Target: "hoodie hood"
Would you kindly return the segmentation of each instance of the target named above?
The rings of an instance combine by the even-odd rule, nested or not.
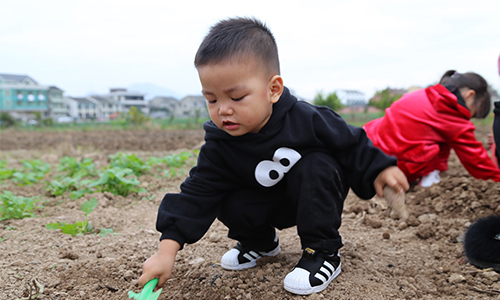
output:
[[[225,140],[229,139],[248,140],[256,139],[266,135],[271,135],[282,128],[282,121],[288,111],[290,111],[297,101],[297,98],[291,95],[288,88],[284,87],[283,93],[278,101],[273,104],[273,111],[271,117],[261,130],[257,133],[250,133],[240,136],[232,136],[215,125],[212,120],[206,121],[204,124],[205,136],[205,140]]]
[[[465,106],[465,102],[461,96],[457,88],[453,86],[446,87],[440,84],[435,85],[425,89],[427,95],[432,105],[438,112],[445,113],[449,113],[454,115],[458,115],[468,120],[472,119],[471,118],[471,114],[469,109]],[[451,90],[455,92],[451,92]]]

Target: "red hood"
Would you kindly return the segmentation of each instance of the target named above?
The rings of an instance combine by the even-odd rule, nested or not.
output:
[[[425,89],[427,95],[432,105],[438,112],[447,113],[451,113],[460,115],[469,120],[471,119],[471,114],[469,110],[465,107],[463,105],[459,104],[456,96],[450,92],[447,88],[440,84],[435,85]]]

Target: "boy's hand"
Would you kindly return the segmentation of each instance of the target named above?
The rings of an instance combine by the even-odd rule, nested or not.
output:
[[[179,243],[173,240],[164,239],[160,242],[160,246],[156,254],[155,254],[146,260],[143,265],[143,273],[140,278],[138,282],[140,286],[144,286],[146,283],[155,278],[159,279],[156,289],[162,287],[170,277],[173,269],[175,258],[177,252],[181,247]]]
[[[405,175],[399,168],[393,166],[387,168],[378,175],[374,182],[374,185],[378,195],[381,197],[385,197],[387,203],[393,212],[400,220],[405,221],[409,218],[409,214],[406,208],[405,201],[405,195],[404,191],[409,190],[409,184]]]
[[[386,185],[390,187],[400,194],[408,190],[410,186],[407,179],[405,175],[398,167],[394,166],[390,166],[381,172],[376,178],[374,182],[374,187],[376,192],[379,197],[384,197],[384,193],[383,190]]]

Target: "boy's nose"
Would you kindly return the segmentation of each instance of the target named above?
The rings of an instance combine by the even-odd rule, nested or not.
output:
[[[233,113],[233,112],[232,108],[228,105],[221,105],[219,108],[219,114],[222,115],[229,115]]]

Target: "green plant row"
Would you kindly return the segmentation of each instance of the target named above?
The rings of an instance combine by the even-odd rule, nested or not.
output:
[[[6,180],[10,179],[17,183],[19,186],[30,185],[36,183],[42,179],[46,174],[50,172],[50,164],[44,162],[38,159],[33,160],[25,160],[21,161],[22,167],[18,170],[6,167],[6,161],[0,161],[0,180]]]
[[[178,154],[174,154],[163,157],[151,157],[144,161],[139,158],[134,154],[128,154],[118,153],[111,156],[109,165],[101,170],[97,171],[91,158],[86,158],[79,161],[74,157],[63,157],[60,161],[53,179],[47,182],[46,189],[51,196],[60,196],[69,192],[71,199],[77,199],[88,193],[101,192],[110,192],[117,195],[127,196],[131,193],[143,193],[148,191],[140,187],[139,177],[148,172],[153,168],[157,171],[163,171],[166,177],[174,177],[187,160],[196,156],[198,151],[185,151]],[[39,182],[51,170],[50,165],[39,160],[21,160],[22,166],[19,170],[8,167],[6,161],[2,160],[0,164],[0,180],[11,180],[20,186],[29,185]]]
[[[12,219],[21,219],[35,216],[33,210],[39,207],[38,204],[41,200],[37,198],[29,198],[15,195],[9,191],[4,191],[0,196],[0,221]]]
[[[184,151],[184,152],[163,157],[151,157],[144,161],[140,159],[134,154],[126,154],[120,153],[110,156],[110,165],[97,172],[92,159],[86,158],[79,161],[74,157],[63,157],[57,167],[57,173],[52,180],[46,182],[46,189],[49,196],[59,196],[69,193],[72,200],[82,197],[86,194],[91,194],[97,192],[110,192],[116,195],[126,196],[132,193],[144,193],[148,191],[141,187],[138,177],[154,169],[161,170],[168,176],[174,176],[178,170],[185,166],[186,162],[197,155],[197,151]],[[6,160],[0,160],[0,180],[11,180],[20,186],[33,184],[39,182],[51,169],[50,165],[39,160],[21,160],[22,167],[18,169],[8,168]],[[41,207],[39,198],[29,198],[15,195],[9,191],[4,191],[0,196],[0,220],[15,219],[34,217],[33,210]]]

